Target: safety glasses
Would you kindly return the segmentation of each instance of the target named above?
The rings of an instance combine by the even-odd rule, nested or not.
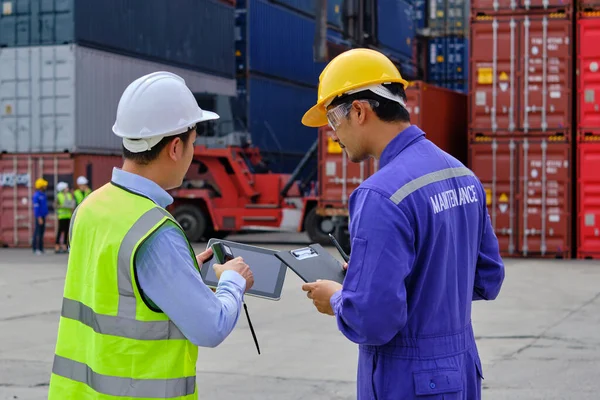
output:
[[[332,130],[337,130],[343,119],[347,117],[352,107],[352,103],[343,103],[327,111],[327,115],[328,123]],[[379,103],[374,100],[359,100],[360,102],[364,102],[370,104],[372,108],[378,107]]]

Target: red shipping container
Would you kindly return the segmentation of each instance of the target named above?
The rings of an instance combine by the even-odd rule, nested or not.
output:
[[[41,176],[49,182],[47,193],[50,214],[47,220],[44,241],[48,250],[55,243],[56,222],[53,203],[55,198],[54,188],[59,181],[66,181],[74,190],[74,184],[78,176],[82,175],[87,177],[93,190],[110,181],[113,167],[122,165],[122,158],[118,156],[90,155],[75,155],[59,153],[55,154],[0,154],[0,218],[2,222],[0,229],[0,242],[10,247],[29,247],[31,243],[34,227],[34,219],[31,202],[35,189],[34,182]]]
[[[486,141],[470,144],[470,167],[481,181],[486,190],[486,202],[503,256],[542,257],[570,257],[571,245],[571,144],[535,139],[498,139],[484,138]]]
[[[577,22],[578,26],[578,49],[577,53],[578,87],[578,128],[583,136],[592,136],[600,133],[600,27],[600,13],[584,13]],[[586,16],[592,14],[597,14],[598,17],[587,18]]]
[[[600,151],[600,143],[579,143],[578,148],[577,168],[578,174],[577,188],[578,204],[578,258],[593,258],[600,259]]]
[[[418,126],[426,133],[426,137],[447,152],[466,164],[468,143],[466,122],[467,106],[467,96],[463,94],[419,81],[413,81],[407,91],[407,108],[411,116],[411,123]],[[347,214],[347,200],[352,191],[377,170],[378,164],[376,160],[369,160],[358,164],[350,162],[345,153],[329,136],[330,129],[326,128],[319,131],[319,170],[318,174],[319,210],[328,215]]]
[[[571,65],[572,25],[568,18],[550,15],[529,15],[478,19],[471,24],[471,36],[478,39],[470,41],[470,55],[471,87],[469,127],[475,134],[485,130],[499,136],[522,135],[554,135],[570,128],[572,111],[571,96],[572,69]]]
[[[484,15],[511,15],[541,13],[558,12],[569,13],[572,11],[573,3],[571,0],[471,0],[471,12],[474,17]]]

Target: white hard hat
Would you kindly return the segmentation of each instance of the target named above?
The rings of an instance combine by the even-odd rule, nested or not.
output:
[[[83,176],[79,176],[76,181],[78,185],[86,185],[88,184],[88,180]]]
[[[116,121],[112,129],[116,135],[123,138],[123,144],[126,149],[135,153],[149,150],[159,142],[164,137],[184,133],[199,122],[218,119],[219,115],[213,112],[202,110],[198,105],[192,93],[182,78],[175,74],[168,72],[160,71],[141,77],[130,84],[123,93],[118,105]]]
[[[59,192],[60,192],[68,188],[68,184],[65,182],[58,182],[56,186],[56,190]]]

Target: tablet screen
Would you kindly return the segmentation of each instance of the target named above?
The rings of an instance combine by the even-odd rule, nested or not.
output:
[[[276,251],[222,240],[218,240],[229,245],[234,257],[241,256],[246,264],[248,264],[254,275],[254,285],[247,294],[279,299],[287,267],[281,260],[274,256]],[[215,272],[212,266],[219,261],[213,256],[209,261],[203,264],[202,271],[202,277],[205,283],[210,286],[216,287],[218,283]],[[216,241],[209,241],[209,246]]]

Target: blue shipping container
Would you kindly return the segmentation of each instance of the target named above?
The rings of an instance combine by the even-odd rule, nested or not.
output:
[[[217,0],[153,0],[149,1],[129,0],[112,1],[70,0],[10,0],[4,2],[0,22],[0,45],[9,47],[74,43],[179,66],[233,78],[235,70],[234,41],[234,8]]]
[[[457,35],[468,36],[469,26],[469,20],[470,13],[468,0],[428,0],[429,17],[428,18],[428,27],[434,35]]]
[[[403,55],[397,52],[391,50],[387,48],[376,48],[376,50],[386,55],[398,68],[404,78],[409,80],[413,80],[419,78],[417,77],[418,71],[417,66],[413,57]]]
[[[301,122],[302,116],[317,100],[317,90],[284,82],[251,75],[247,83],[247,92],[248,106],[247,113],[248,127],[251,134],[253,143],[263,151],[271,155],[275,164],[271,166],[273,171],[288,173],[292,172],[301,158],[317,138],[317,129],[304,126]]]
[[[343,8],[345,1],[343,0],[327,0],[327,18],[328,24],[339,29],[343,29]],[[271,2],[285,6],[303,13],[314,18],[315,14],[315,8],[316,0],[270,0]]]
[[[318,78],[327,63],[314,63],[313,46],[315,31],[315,21],[309,18],[263,0],[249,0],[244,22],[247,26],[247,40],[240,40],[247,49],[239,48],[241,55],[238,59],[238,73],[245,69],[272,77],[308,85],[317,86]],[[349,47],[349,43],[344,42],[340,33],[328,29],[328,39],[330,51],[330,56],[335,56],[333,43],[339,43],[338,53]],[[243,55],[247,50],[248,55],[245,66]],[[243,23],[241,14],[238,18],[238,23]]]
[[[413,57],[413,53],[415,33],[414,13],[412,4],[402,0],[377,0],[377,40],[380,47],[386,47],[404,56]]]
[[[437,85],[450,88],[454,90],[465,91],[466,85],[468,81],[468,39],[461,37],[439,37],[430,39],[428,53],[429,51],[428,70],[428,81]]]
[[[427,15],[426,11],[427,1],[425,0],[414,0],[413,4],[415,29],[417,32],[427,27]]]

